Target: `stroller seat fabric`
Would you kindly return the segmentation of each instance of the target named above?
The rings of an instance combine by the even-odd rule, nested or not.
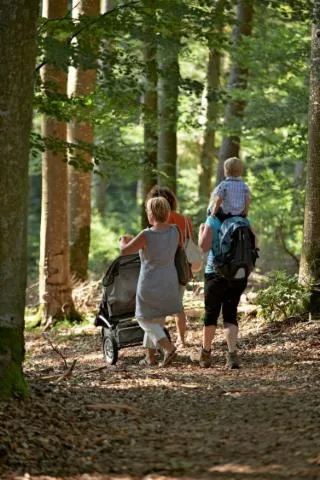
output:
[[[109,267],[103,279],[104,293],[95,322],[95,326],[106,326],[99,316],[101,316],[108,320],[112,323],[122,318],[127,318],[134,315],[135,311],[135,305],[136,291],[140,269],[140,258],[138,253],[133,255],[121,256],[115,259]]]

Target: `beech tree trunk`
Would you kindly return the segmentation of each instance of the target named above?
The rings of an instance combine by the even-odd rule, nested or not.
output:
[[[253,8],[253,0],[238,0],[237,7],[237,12],[236,25],[233,30],[233,48],[232,53],[234,56],[231,67],[228,88],[230,95],[234,89],[245,90],[247,87],[248,69],[242,66],[237,58],[237,50],[241,44],[243,37],[251,36],[252,30]],[[236,100],[231,99],[227,105],[225,110],[224,123],[225,128],[228,130],[228,134],[224,137],[219,152],[219,162],[216,182],[219,183],[224,177],[223,164],[226,159],[232,157],[238,157],[240,150],[240,139],[241,125],[246,102],[240,99]]]
[[[66,155],[66,150],[61,150],[57,153],[47,149],[42,155],[42,199],[41,218],[40,265],[39,292],[43,315],[43,322],[47,328],[55,319],[72,316],[74,308],[70,278],[69,263],[68,218],[68,199],[67,195],[68,189]],[[53,83],[61,95],[66,95],[67,81],[67,74],[47,64],[40,70],[45,89],[50,89]],[[66,124],[51,117],[43,117],[42,122],[42,137],[55,139],[60,142],[66,142]],[[68,8],[68,0],[43,0],[43,17],[56,18],[64,17]]]
[[[306,188],[303,241],[302,251],[300,264],[299,277],[301,282],[310,282],[318,292],[316,310],[320,311],[320,303],[319,299],[320,289],[320,184],[320,106],[319,102],[320,94],[320,0],[315,0],[312,30],[311,45],[311,62],[309,104],[309,122],[308,145],[308,156],[306,176]]]
[[[171,44],[163,45],[159,48],[160,63],[159,68],[159,140],[158,151],[159,169],[164,173],[160,177],[160,184],[168,186],[175,193],[177,189],[177,133],[178,111],[179,86],[180,74],[179,63],[180,41],[179,32],[177,31],[169,40]]]
[[[220,86],[221,53],[216,46],[212,47],[210,43],[217,44],[222,35],[223,23],[222,13],[224,8],[225,0],[220,0],[216,3],[215,14],[217,24],[211,34],[214,38],[209,42],[209,51],[207,71],[207,98],[206,121],[203,144],[200,160],[199,185],[198,193],[200,205],[208,203],[212,187],[212,175],[215,152],[215,131],[219,113],[219,109],[218,94]]]
[[[69,167],[69,210],[70,218],[69,229],[70,251],[70,261],[71,273],[76,279],[83,280],[87,278],[89,251],[90,245],[91,205],[91,180],[92,176],[90,171],[86,172],[77,170],[73,167]],[[68,93],[72,96],[84,96],[89,95],[93,91],[96,81],[96,69],[84,69],[80,67],[76,69],[71,68],[69,72],[69,78]],[[82,142],[92,145],[94,138],[93,129],[90,121],[76,119],[68,125],[68,142],[75,144]],[[100,11],[100,0],[73,0],[72,4],[73,8],[72,12],[73,18],[77,18],[81,15],[99,15]],[[81,151],[81,155],[86,162],[91,163],[92,159],[92,154]]]
[[[11,396],[25,396],[27,392],[22,366],[24,358],[24,321],[25,295],[27,276],[27,257],[26,253],[27,239],[28,168],[29,152],[29,140],[32,118],[33,87],[36,49],[36,23],[38,12],[38,0],[1,0],[0,5],[0,41],[1,47],[0,92],[0,149],[1,153],[0,172],[0,194],[1,198],[0,209],[0,398],[5,399]]]
[[[99,163],[101,164],[97,167],[101,175],[96,175],[94,179],[94,205],[101,218],[105,217],[107,210],[107,197],[108,179],[106,178],[107,168],[106,163]],[[101,5],[101,13],[103,14],[112,10],[115,8],[116,4],[115,0],[102,0]],[[112,48],[107,38],[102,41],[101,51],[109,50],[111,48]]]
[[[145,17],[144,29],[145,41],[143,50],[145,67],[145,84],[143,104],[144,145],[144,160],[142,182],[142,198],[141,221],[142,228],[148,227],[148,220],[145,212],[144,203],[147,194],[150,190],[157,182],[157,151],[158,141],[157,84],[158,77],[157,68],[156,20],[155,9],[155,0],[144,0],[144,7],[148,8]]]

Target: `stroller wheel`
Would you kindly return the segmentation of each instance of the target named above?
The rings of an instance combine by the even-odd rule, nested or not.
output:
[[[104,329],[102,343],[103,341],[103,353],[105,361],[108,365],[115,365],[118,359],[118,347],[114,336],[112,331],[107,331],[107,329]]]
[[[164,330],[167,337],[169,341],[171,341],[171,337],[169,331],[165,326],[164,329]]]

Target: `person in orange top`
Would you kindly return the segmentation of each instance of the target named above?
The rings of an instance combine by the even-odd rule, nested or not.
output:
[[[167,187],[155,185],[149,192],[146,198],[146,203],[151,198],[160,197],[164,197],[169,203],[171,210],[170,214],[168,218],[168,223],[177,225],[180,233],[181,241],[184,244],[187,238],[193,237],[193,228],[191,219],[177,212],[178,202],[176,197],[172,190]],[[178,346],[186,346],[185,342],[186,326],[186,316],[184,310],[180,313],[176,313],[175,318],[178,338],[177,341]],[[185,289],[185,286],[180,285],[180,290],[181,300],[182,302]]]

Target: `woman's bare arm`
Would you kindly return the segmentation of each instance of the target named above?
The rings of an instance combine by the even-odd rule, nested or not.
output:
[[[198,244],[201,250],[205,253],[209,251],[212,245],[213,235],[212,230],[210,226],[206,224],[201,224],[199,228]]]
[[[136,237],[132,238],[131,238],[127,236],[122,236],[120,239],[120,251],[121,255],[129,255],[137,252],[141,249],[142,249],[146,246],[146,242],[145,238],[144,231],[141,231]]]

